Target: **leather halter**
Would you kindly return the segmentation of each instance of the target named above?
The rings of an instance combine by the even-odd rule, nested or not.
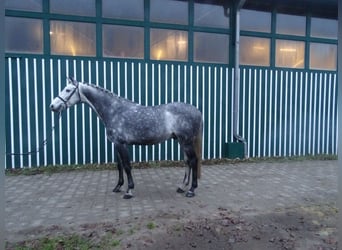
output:
[[[78,86],[75,86],[75,87],[71,93],[68,97],[69,98],[65,99],[58,95],[57,98],[58,98],[67,106],[68,106],[68,102],[75,93],[77,91],[75,90],[79,90]],[[78,95],[80,100],[81,100],[81,97],[79,91],[78,91]]]

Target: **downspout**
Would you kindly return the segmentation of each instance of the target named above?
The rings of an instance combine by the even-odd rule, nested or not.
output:
[[[248,156],[248,150],[247,143],[246,139],[241,136],[238,131],[239,113],[240,91],[240,70],[239,66],[240,62],[239,63],[240,45],[240,10],[244,4],[246,0],[238,0],[236,7],[236,11],[235,42],[235,67],[234,74],[235,72],[234,81],[234,99],[233,106],[234,104],[233,111],[233,134],[234,140],[235,140],[244,144],[244,148],[245,158],[249,157]]]

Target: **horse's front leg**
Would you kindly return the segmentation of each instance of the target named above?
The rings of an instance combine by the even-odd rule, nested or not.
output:
[[[113,188],[113,192],[121,192],[121,188],[124,183],[123,172],[122,161],[119,154],[117,154],[118,161],[117,162],[117,166],[119,174],[118,182],[114,189]]]
[[[118,144],[117,147],[118,153],[121,160],[122,167],[123,167],[125,171],[127,176],[128,186],[127,190],[124,196],[122,197],[125,199],[129,199],[133,197],[132,190],[133,188],[134,190],[134,183],[133,178],[131,172],[131,168],[129,156],[129,152],[127,146],[123,144]]]

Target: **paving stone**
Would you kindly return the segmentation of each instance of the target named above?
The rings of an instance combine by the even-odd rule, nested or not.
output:
[[[46,175],[42,174],[30,176],[5,176],[5,192],[6,198],[5,217],[7,237],[15,238],[20,231],[43,225],[45,227],[59,225],[63,226],[67,225],[71,226],[99,222],[109,222],[131,217],[136,218],[165,213],[180,214],[188,216],[208,216],[221,208],[250,212],[271,211],[278,208],[295,206],[299,204],[314,202],[333,203],[337,200],[338,172],[338,161],[290,161],[292,162],[254,163],[246,163],[210,166],[203,166],[202,175],[195,197],[190,199],[181,194],[175,192],[183,178],[184,168],[165,168],[133,169],[136,186],[133,199],[127,200],[122,198],[124,192],[114,194],[111,189],[115,186],[118,175],[117,170],[89,171],[78,171]]]

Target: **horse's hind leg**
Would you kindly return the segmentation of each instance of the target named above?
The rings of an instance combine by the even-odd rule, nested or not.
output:
[[[121,158],[122,167],[123,167],[125,171],[127,176],[128,186],[127,190],[124,196],[122,197],[125,199],[129,199],[133,197],[132,190],[133,188],[134,190],[134,185],[133,178],[131,172],[131,168],[129,156],[129,152],[126,145],[120,144],[121,145],[117,145],[117,147],[120,160]]]
[[[189,167],[190,171],[189,172],[189,179],[192,172],[192,181],[191,186],[187,193],[186,192],[186,197],[194,197],[195,195],[195,189],[196,189],[198,185],[197,180],[197,163],[198,159],[197,158],[196,153],[193,146],[191,145],[185,145],[184,148],[184,152],[186,155],[187,159],[187,163]]]

